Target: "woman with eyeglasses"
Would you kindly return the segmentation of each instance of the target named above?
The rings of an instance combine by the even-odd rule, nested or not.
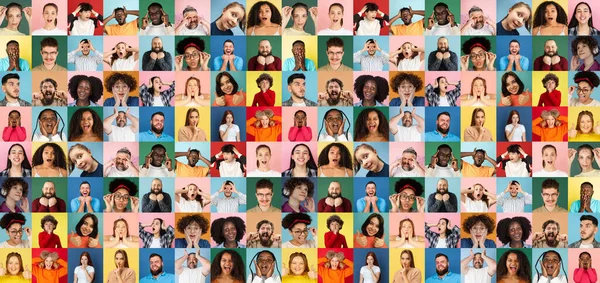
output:
[[[12,213],[12,212],[4,215],[0,220],[0,228],[5,229],[8,237],[8,239],[0,244],[0,248],[31,248],[31,229],[28,227],[24,227],[26,220],[24,215],[19,213]],[[25,232],[27,239],[23,240],[22,241],[22,237]]]
[[[573,80],[577,86],[569,86],[569,107],[590,106],[600,106],[600,102],[592,98],[591,96],[595,88],[600,85],[600,78],[594,72],[588,71],[583,71],[575,74]],[[576,91],[576,97],[574,95]]]
[[[394,188],[395,194],[390,195],[389,199],[391,203],[391,207],[390,212],[399,212],[403,213],[414,212],[418,212],[423,213],[425,205],[425,199],[420,195],[424,192],[421,184],[415,180],[407,178],[402,178],[395,183]],[[415,203],[415,199],[417,202],[417,207],[413,207]]]
[[[211,57],[210,53],[204,52],[205,48],[205,42],[201,39],[197,37],[187,37],[177,43],[176,50],[179,55],[175,56],[175,65],[176,71],[210,71],[208,64]],[[184,60],[187,65],[184,69],[183,65]]]
[[[312,222],[310,215],[303,213],[288,213],[282,220],[282,227],[289,230],[290,235],[293,236],[291,240],[282,244],[282,248],[317,248],[317,229],[313,227],[308,227]],[[309,232],[312,236],[312,240],[308,240]]]
[[[462,47],[462,51],[464,55],[460,57],[461,63],[461,69],[464,71],[495,71],[494,63],[496,59],[496,54],[491,52],[491,44],[489,40],[484,37],[472,37],[463,43]],[[469,68],[469,59],[473,65]]]
[[[210,245],[208,241],[204,239],[201,239],[201,235],[206,234],[209,228],[209,221],[200,214],[189,214],[177,220],[176,224],[176,228],[179,233],[184,234],[184,238],[179,238],[175,239],[175,248],[210,248]]]
[[[137,185],[129,179],[119,178],[112,180],[109,184],[109,194],[105,195],[103,198],[106,206],[105,213],[115,212],[116,213],[135,212],[139,212],[139,204],[140,202],[138,197],[135,197],[138,191]],[[131,208],[126,207],[130,202]]]

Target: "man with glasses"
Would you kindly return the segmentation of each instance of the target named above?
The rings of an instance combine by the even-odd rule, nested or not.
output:
[[[200,251],[198,248],[198,251],[193,253],[188,254],[187,250],[183,250],[183,255],[175,261],[175,272],[178,277],[178,282],[202,283],[206,283],[206,277],[208,277],[210,272],[211,264],[209,260],[205,258],[200,255]],[[184,266],[184,264],[187,260],[187,262]]]
[[[344,42],[341,38],[337,37],[333,37],[326,41],[326,52],[328,60],[328,64],[320,67],[317,71],[346,71],[351,72],[354,70],[349,67],[344,65],[342,61],[344,54]]]
[[[366,196],[358,199],[356,202],[356,212],[362,212],[366,213],[377,212],[387,212],[387,203],[385,198],[379,198],[376,194],[377,190],[377,186],[375,182],[370,181],[365,185],[365,190]]]
[[[109,183],[109,193],[103,197],[105,204],[106,208],[104,212],[110,213],[111,212],[119,213],[130,212],[139,212],[139,198],[135,196],[138,191],[137,185],[133,182],[127,179],[121,178],[117,178]],[[131,208],[127,208],[129,203]]]
[[[246,205],[246,195],[238,191],[237,190],[235,185],[231,180],[226,180],[218,191],[211,196],[211,203],[215,206],[218,213],[232,213],[239,212],[239,205]],[[223,197],[218,195],[223,192]],[[235,193],[237,196],[232,195]]]
[[[247,243],[246,248],[281,248],[281,234],[274,234],[274,225],[271,221],[267,220],[262,220],[256,224],[257,232],[250,232],[247,237]]]
[[[324,116],[323,120],[323,124],[325,129],[321,129],[319,134],[318,141],[351,141],[353,140],[349,125],[347,130],[345,125],[350,122],[347,119],[345,114],[341,110],[333,108],[327,111]]]
[[[255,269],[256,273],[252,272],[249,274],[246,283],[281,283],[281,279],[276,270],[276,266],[277,262],[272,252],[267,250],[263,250],[258,253],[254,262]]]
[[[541,189],[541,196],[543,201],[543,205],[537,209],[533,210],[533,213],[562,212],[568,212],[567,210],[559,206],[557,202],[560,194],[559,189],[559,183],[554,179],[547,179],[542,182]]]
[[[567,58],[558,55],[558,47],[554,39],[548,39],[544,45],[544,55],[537,57],[534,61],[534,71],[569,71]]]
[[[281,212],[281,209],[276,207],[272,206],[273,190],[274,184],[270,180],[266,179],[259,179],[256,184],[256,192],[255,194],[258,202],[257,206],[252,208],[247,211],[248,213],[271,212]]]
[[[461,260],[461,273],[465,275],[464,282],[475,283],[490,283],[492,278],[495,274],[497,265],[495,259],[490,258],[486,253],[486,249],[483,249],[483,252],[473,253],[472,248],[470,251],[470,255]],[[469,266],[469,264],[472,260],[472,266]],[[486,265],[484,268],[484,261]]]
[[[272,47],[270,42],[266,39],[262,39],[259,43],[258,50],[258,54],[255,56],[250,58],[248,62],[248,71],[281,71],[282,67],[282,62],[280,58],[272,54]]]
[[[383,71],[383,67],[388,63],[389,58],[389,54],[379,47],[376,40],[372,39],[368,39],[365,43],[363,49],[359,50],[353,54],[353,63],[359,63],[361,67],[361,71]],[[364,54],[365,50],[368,53]],[[376,54],[378,50],[380,53]]]
[[[34,71],[67,71],[67,69],[61,66],[56,63],[56,59],[59,53],[58,48],[58,42],[55,38],[49,37],[44,39],[40,42],[41,48],[40,52],[42,59],[42,63],[31,70]]]

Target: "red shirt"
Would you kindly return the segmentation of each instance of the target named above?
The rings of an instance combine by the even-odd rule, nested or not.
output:
[[[545,106],[560,106],[561,100],[561,92],[556,89],[555,88],[552,92],[548,93],[548,91],[545,92],[541,94],[537,107]]]
[[[44,231],[38,234],[38,240],[40,248],[62,248],[62,247],[59,236],[53,233],[52,234],[48,234],[48,233]]]
[[[328,248],[348,248],[348,246],[344,235],[339,234],[334,234],[334,233],[330,231],[325,233],[324,238],[325,236],[325,247]]]
[[[258,92],[258,93],[254,95],[253,101],[251,106],[274,106],[275,102],[275,98],[276,94],[273,90],[269,89],[265,92]]]

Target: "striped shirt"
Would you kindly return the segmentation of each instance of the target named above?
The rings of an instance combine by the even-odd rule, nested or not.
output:
[[[381,49],[381,55],[372,56],[365,54],[361,51],[359,51],[353,54],[353,63],[359,63],[361,66],[361,71],[382,71],[385,64],[387,64],[389,59],[389,54]]]
[[[238,192],[237,193],[239,197],[218,197],[219,191],[211,196],[211,202],[216,208],[218,213],[231,213],[238,212],[239,205],[246,204],[246,195],[242,193]]]
[[[160,242],[161,248],[171,248],[174,238],[174,229],[172,226],[168,226],[166,230],[166,233],[160,237]],[[145,230],[141,223],[139,223],[139,237],[143,243],[145,249],[146,248],[150,248],[151,245],[153,240],[154,236],[153,234]]]
[[[526,192],[523,193],[523,196],[514,198],[510,196],[510,193],[502,192],[497,197],[497,204],[502,206],[503,212],[521,213],[524,212],[524,206],[528,204],[532,204],[532,196]]]
[[[80,51],[76,50],[68,52],[67,63],[71,64],[75,64],[75,71],[96,71],[98,65],[102,64],[103,60],[103,54],[96,50],[90,52],[89,56],[85,56],[82,54],[76,54]]]

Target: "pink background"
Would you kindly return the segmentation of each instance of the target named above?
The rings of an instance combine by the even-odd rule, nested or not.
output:
[[[288,135],[290,129],[294,124],[294,116],[295,112],[299,110],[303,110],[307,116],[307,123],[310,128],[312,133],[312,137],[311,141],[316,141],[318,133],[318,126],[316,127],[314,126],[318,124],[317,117],[318,119],[317,108],[315,107],[282,107],[283,126],[282,131],[282,140],[288,142],[289,142]]]
[[[194,7],[197,10],[199,19],[202,16],[207,22],[211,23],[210,10],[210,1],[185,0],[176,0],[175,3],[175,14],[174,18],[175,20],[173,24],[176,26],[179,22],[183,20],[183,11],[187,5]],[[170,19],[172,16],[170,14]]]
[[[281,159],[282,171],[289,169],[289,164],[290,158],[292,154],[292,150],[295,145],[300,143],[294,142],[284,142],[283,144],[282,142]],[[315,162],[315,164],[317,163],[318,153],[317,147],[317,143],[315,142],[305,142],[303,143],[309,147]]]
[[[462,96],[466,97],[471,91],[471,85],[474,78],[479,77],[485,79],[486,83],[486,92],[489,94],[496,94],[496,72],[482,72],[468,71],[464,71],[460,72],[461,76],[461,98]],[[428,79],[429,81],[429,76]]]
[[[139,236],[138,226],[138,222],[137,213],[105,213],[104,216],[104,231],[103,236],[112,235],[114,226],[114,221],[121,218],[125,219],[127,222],[129,233],[129,235],[134,236]],[[141,204],[141,199],[140,202]],[[139,214],[142,215],[144,214]]]
[[[600,12],[600,2],[596,1],[579,1],[573,0],[575,1],[568,1],[568,5],[568,11],[566,11],[569,22],[571,19],[572,14],[575,10],[576,5],[581,2],[585,2],[590,6],[592,14],[593,15],[594,14],[598,15],[598,12]],[[593,20],[593,26],[597,29],[599,28],[600,24],[600,17],[596,16],[595,18],[592,16]],[[567,7],[563,6],[565,10],[567,9]],[[559,2],[561,4],[565,2]]]
[[[437,77],[445,77],[449,82],[456,83],[462,80],[461,85],[461,91],[462,89],[464,80],[461,79],[462,76],[461,76],[463,72],[425,72],[425,79],[423,87],[425,90],[425,88],[429,83],[433,86]],[[449,91],[454,89],[454,86],[450,86],[448,89]],[[457,100],[457,106],[460,106],[460,100]],[[470,86],[470,80],[469,82],[469,88]],[[427,101],[426,104],[427,106]]]
[[[2,150],[0,150],[0,171],[6,169],[6,165],[8,156],[8,152],[10,148],[16,142],[0,142],[0,148],[2,148]],[[25,151],[27,155],[27,157],[31,165],[31,163],[32,157],[34,153],[33,151],[32,153],[32,147],[30,142],[21,142],[23,143],[19,143],[23,148]],[[27,134],[30,135],[30,133]],[[24,118],[23,116],[22,119]]]
[[[32,18],[30,23],[31,27],[31,32],[41,28],[45,25],[45,21],[43,17],[43,11],[44,5],[51,2],[58,6],[57,17],[57,27],[62,30],[67,31],[67,16],[74,11],[67,11],[67,0],[32,0]],[[102,10],[98,10],[95,6],[94,10],[102,14]]]
[[[425,161],[425,144],[421,142],[416,143],[402,142],[396,142],[390,143],[389,152],[389,163],[390,165],[395,162],[396,159],[402,159],[402,152],[409,147],[413,147],[417,153],[417,160],[425,169],[427,165]]]
[[[353,0],[320,0],[318,3],[317,29],[317,33],[321,30],[328,28],[330,24],[329,13],[329,6],[334,3],[339,3],[344,6],[343,23],[344,21],[343,28],[351,31],[353,28]]]
[[[211,213],[211,215],[210,222],[211,222],[210,226],[212,227],[213,223],[216,219],[222,218],[226,218],[231,216],[235,216],[240,218],[245,221],[243,222],[245,223],[247,228],[246,230],[246,234],[244,234],[244,236],[239,242],[244,245],[246,244],[246,235],[249,231],[253,231],[247,227],[249,227],[246,222],[246,213]],[[217,244],[211,237],[210,241],[211,245],[211,247],[215,247]]]
[[[189,184],[193,183],[197,186],[202,188],[204,193],[205,192],[210,195],[211,194],[210,187],[210,179],[208,178],[183,178],[177,177],[179,178],[175,178],[175,188],[182,188]],[[173,200],[175,208],[175,212],[180,212],[178,205],[175,202],[175,193],[173,196]],[[211,203],[203,208],[203,212],[210,212],[210,209]]]
[[[109,142],[103,144],[103,156],[104,160],[103,164],[108,163],[111,159],[115,158],[118,150],[125,147],[131,152],[132,156],[132,163],[138,167],[137,164],[140,164],[139,159],[139,143],[135,142]]]
[[[496,182],[495,178],[462,178],[460,188],[467,188],[471,187],[477,183],[483,185],[485,189],[487,189],[490,194],[496,195]],[[489,213],[490,212],[496,212],[496,203],[488,208]],[[461,212],[466,212],[466,209],[464,205],[461,200]],[[460,199],[461,195],[456,195],[460,202]]]
[[[256,149],[259,145],[264,144],[268,145],[271,149],[271,153],[270,168],[275,171],[280,172],[284,171],[288,168],[282,169],[282,164],[279,160],[285,159],[282,155],[282,149],[281,151],[282,144],[279,142],[247,142],[246,146],[248,154],[247,159],[247,170],[248,172],[256,170]]]
[[[568,173],[569,169],[568,162],[563,162],[568,160],[568,144],[564,142],[533,142],[532,145],[533,164],[532,162],[533,172],[538,171],[542,169],[542,148],[544,145],[551,144],[555,146],[557,151],[557,157],[555,165],[557,169]]]
[[[506,218],[513,218],[517,216],[524,217],[528,219],[529,221],[533,223],[532,220],[532,214],[530,213],[498,213],[496,216],[496,225],[498,225],[499,221]],[[534,230],[532,226],[532,232],[530,236],[525,242],[525,243],[530,245],[532,244],[533,232]],[[499,241],[497,237],[496,238],[496,243],[498,248],[502,246],[502,242]],[[497,226],[496,229],[496,237],[498,232],[497,231]]]
[[[591,249],[569,248],[568,251],[568,260],[563,258],[563,264],[569,263],[568,266],[568,277],[572,280],[574,273],[575,269],[579,267],[579,254],[583,252],[587,252],[591,255],[592,261],[592,266],[597,272],[600,266],[597,259],[600,258],[600,250],[592,248]],[[577,241],[574,239],[569,239],[569,241]],[[562,269],[561,272],[562,274]]]
[[[139,40],[138,36],[104,36],[103,39],[103,51],[108,52],[112,50],[120,42],[124,42],[133,47],[139,47]],[[110,65],[103,61],[104,70],[108,71],[112,70]],[[139,55],[138,64],[135,70],[139,70],[139,61],[141,61],[143,53]]]
[[[166,82],[170,83],[174,81],[176,77],[174,72],[149,71],[142,71],[144,72],[139,72],[139,79],[138,83],[140,87],[143,83],[144,84],[149,87],[149,79],[155,76],[159,76],[160,77],[162,82]],[[167,90],[170,86],[163,85],[160,90]],[[171,105],[174,105],[175,97],[176,96],[174,96],[171,101]],[[183,81],[181,86],[185,87],[185,81]],[[177,86],[177,81],[176,84],[176,90],[178,89]],[[176,91],[176,95],[177,94],[181,93]],[[135,92],[139,93],[139,89]],[[140,61],[141,59],[141,54],[140,56]],[[187,76],[186,79],[187,81]]]
[[[489,17],[493,23],[497,23],[496,18],[496,1],[468,0],[461,0],[461,7],[460,24],[466,24],[469,19],[468,11],[474,6],[476,6],[482,9],[485,16]],[[458,20],[460,19],[455,19]],[[495,29],[495,24],[494,27]]]
[[[451,226],[451,230],[456,224],[456,226],[461,227],[462,225],[460,217],[460,214],[456,213],[426,213],[424,218],[424,222],[422,227],[424,227],[424,223],[438,223],[441,217],[442,218],[447,218],[450,222]],[[437,233],[439,233],[439,231],[437,227],[431,227],[431,231],[433,231]],[[429,248],[430,247],[430,243],[426,240],[425,241],[425,248]],[[413,218],[412,214],[411,216],[411,220]],[[417,232],[417,234],[419,234],[420,235],[421,234]],[[413,221],[415,221],[414,218]]]
[[[416,46],[420,48],[425,48],[425,40],[423,36],[389,36],[389,46],[387,50],[390,54],[395,51],[402,46],[403,43],[409,42]],[[424,51],[424,61],[419,70],[423,72],[425,64],[427,64],[428,52]],[[397,66],[390,62],[389,65],[390,70],[397,70]],[[393,24],[397,24],[403,20],[399,19]]]
[[[386,237],[391,240],[395,240],[395,238],[399,232],[399,222],[407,218],[411,219],[414,225],[415,231],[416,236],[424,236],[424,220],[425,222],[424,214],[416,213],[405,214],[395,213],[389,213],[389,230],[386,231]],[[459,218],[458,217],[456,221],[457,222]],[[451,221],[454,223],[455,221]]]
[[[25,142],[31,141],[32,137],[32,132],[33,128],[31,128],[32,122],[32,107],[2,107],[0,110],[0,126],[2,131],[4,131],[4,128],[8,126],[8,114],[13,110],[18,110],[21,115],[21,126],[26,129],[26,137]],[[4,166],[0,162],[0,167]],[[3,140],[1,136],[0,139]],[[8,149],[6,147],[6,152]]]
[[[184,71],[180,72],[176,72],[175,78],[176,82],[176,94],[181,94],[185,92],[186,85],[185,84],[188,78],[193,76],[201,80],[200,91],[201,94],[210,94],[211,97],[213,97],[214,90],[212,90],[212,81],[210,76],[210,72],[199,72]],[[140,72],[140,81],[143,77],[146,79],[139,84],[144,83],[148,84],[148,81],[150,77],[142,76],[142,74],[147,72]],[[165,73],[164,71],[159,73]],[[239,86],[243,88],[245,86]],[[166,72],[169,73],[174,73],[172,72]]]

